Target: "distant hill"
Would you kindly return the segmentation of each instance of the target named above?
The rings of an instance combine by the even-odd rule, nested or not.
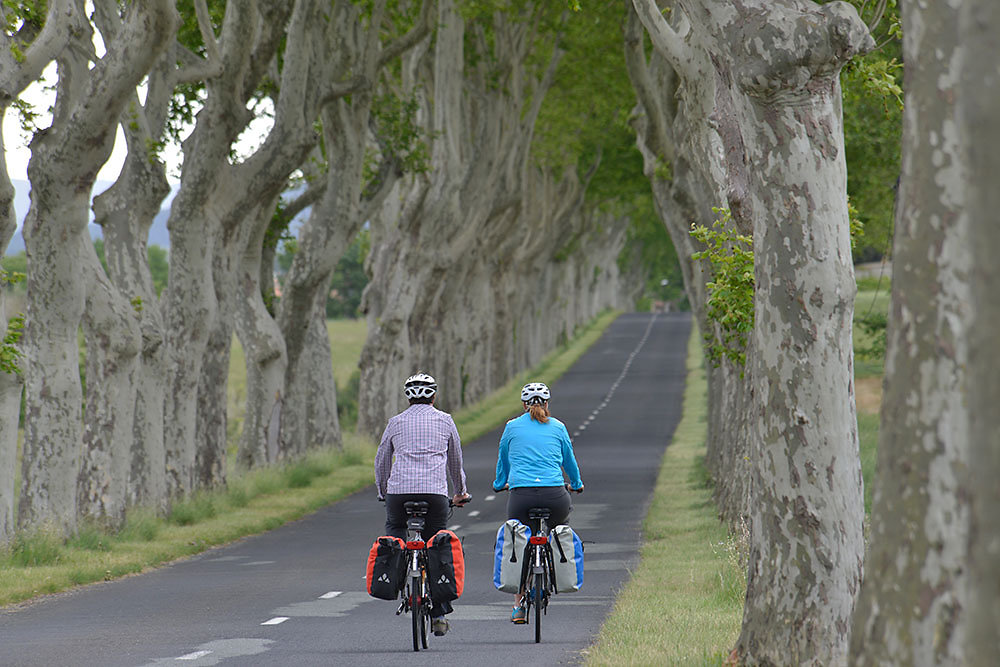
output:
[[[11,239],[5,254],[17,254],[24,250],[24,243],[21,233],[21,226],[30,206],[30,182],[22,180],[12,180],[15,189],[14,206],[18,222],[18,230]],[[177,189],[174,189],[168,196],[164,203],[163,207],[154,219],[150,232],[148,241],[148,245],[158,245],[164,248],[169,248],[169,236],[166,224],[169,214],[169,206]],[[96,182],[94,189],[94,195],[99,194],[113,184],[109,182]],[[101,228],[91,222],[90,227],[91,238],[99,238],[103,235]]]

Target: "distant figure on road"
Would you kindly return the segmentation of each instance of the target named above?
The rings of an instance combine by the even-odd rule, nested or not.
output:
[[[451,501],[456,505],[464,505],[471,497],[467,492],[460,438],[451,415],[433,407],[438,385],[432,376],[419,372],[405,380],[404,391],[410,405],[406,410],[390,418],[381,439],[374,462],[376,484],[379,499],[385,501],[386,516],[385,531],[389,535],[406,540],[407,518],[403,508],[405,503],[411,501],[427,501],[429,508],[422,536],[425,542],[446,526],[449,511],[448,498],[448,478],[455,493]],[[439,603],[435,600],[431,612],[432,630],[436,636],[443,636],[449,628],[445,615],[453,611],[450,602]]]
[[[499,444],[494,491],[500,491],[509,485],[510,491],[507,506],[507,516],[529,525],[528,509],[539,507],[550,509],[549,526],[565,524],[572,509],[570,497],[564,484],[563,470],[568,475],[572,491],[582,494],[584,486],[568,432],[563,423],[551,416],[548,405],[551,394],[549,388],[541,381],[525,384],[521,391],[521,400],[526,413],[507,422]],[[517,594],[511,617],[512,622],[522,624],[526,622],[526,611],[522,605],[524,591]]]

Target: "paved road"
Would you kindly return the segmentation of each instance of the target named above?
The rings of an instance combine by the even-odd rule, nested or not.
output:
[[[431,637],[428,652],[412,653],[409,618],[394,615],[396,603],[370,599],[364,588],[364,563],[371,541],[380,533],[385,514],[370,489],[284,527],[143,575],[54,596],[16,611],[0,612],[0,665],[128,666],[165,665],[379,665],[402,659],[409,665],[538,665],[576,662],[600,627],[637,557],[639,532],[663,452],[679,418],[690,319],[683,314],[621,316],[579,362],[553,386],[553,412],[571,431],[587,492],[575,497],[571,522],[586,542],[585,587],[577,594],[556,596],[543,620],[543,643],[533,644],[533,626],[513,626],[509,621],[511,596],[496,592],[491,583],[492,551],[496,529],[505,517],[505,495],[493,496],[491,489],[499,430],[465,447],[466,467],[474,503],[455,511],[450,523],[465,540],[467,575],[466,591],[450,618],[452,629],[444,638]]]

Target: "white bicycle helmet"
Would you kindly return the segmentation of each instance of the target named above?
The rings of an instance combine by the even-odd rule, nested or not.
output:
[[[550,400],[550,390],[544,383],[538,382],[533,382],[525,385],[521,391],[521,401],[530,404],[537,404]]]
[[[437,386],[435,379],[430,375],[423,373],[418,373],[406,379],[404,383],[404,393],[408,399],[427,398],[433,397],[436,394]]]

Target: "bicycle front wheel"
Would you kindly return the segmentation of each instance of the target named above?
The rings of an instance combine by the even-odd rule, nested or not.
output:
[[[423,614],[421,578],[418,576],[411,577],[410,593],[411,595],[410,602],[412,625],[412,638],[414,651],[419,651],[421,643],[421,634],[423,623]],[[424,643],[427,638],[424,635]]]
[[[544,575],[541,573],[537,573],[534,578],[533,597],[535,625],[535,643],[540,643],[541,635],[542,599],[544,584]]]

